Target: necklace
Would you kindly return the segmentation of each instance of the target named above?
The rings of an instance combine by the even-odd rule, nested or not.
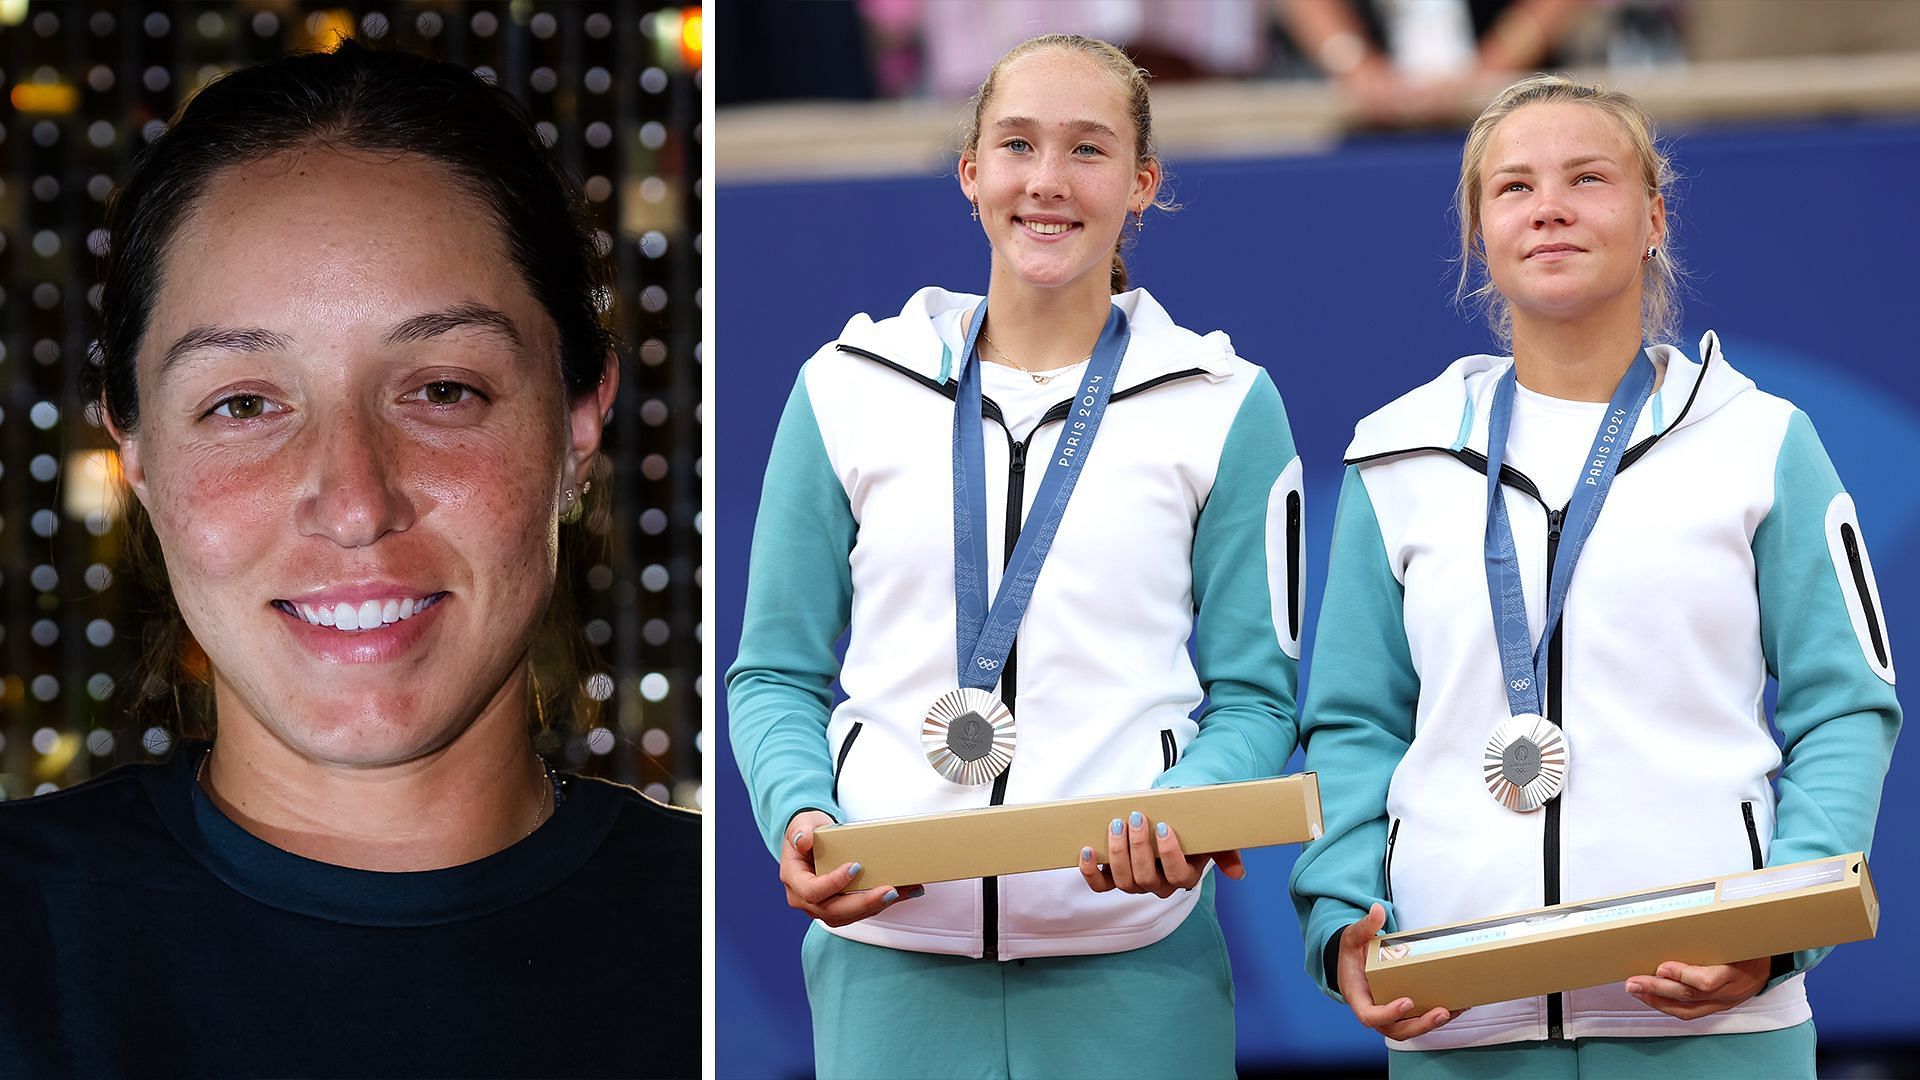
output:
[[[1035,384],[1046,385],[1065,372],[1065,367],[1046,374],[1033,371],[1006,353],[992,341],[991,337],[982,332],[982,338],[1002,359],[1027,375]],[[1086,362],[1093,357],[1090,355],[1071,367]]]
[[[546,786],[536,807],[534,818],[529,828],[521,839],[529,838],[549,816],[549,802],[554,813],[564,797],[561,781],[550,764],[542,758],[539,760]],[[211,755],[211,746],[196,767],[194,778],[196,786],[202,786],[207,763]]]

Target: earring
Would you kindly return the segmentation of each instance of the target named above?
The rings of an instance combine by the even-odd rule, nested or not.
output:
[[[972,220],[977,221],[979,220],[979,212],[977,202],[969,200],[972,208],[971,213]]]
[[[1144,207],[1136,211],[1136,233],[1138,234],[1144,231]]]
[[[1643,258],[1643,262],[1652,260],[1658,254],[1658,248],[1653,246],[1649,246]]]
[[[559,520],[564,524],[573,524],[580,520],[583,510],[583,503],[579,496],[573,488],[569,487],[563,493],[562,505]]]

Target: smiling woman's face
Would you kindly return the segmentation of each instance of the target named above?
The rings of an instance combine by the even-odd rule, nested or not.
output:
[[[570,403],[559,376],[554,325],[512,264],[496,220],[437,163],[311,149],[225,169],[210,182],[166,249],[162,281],[136,362],[141,417],[136,432],[119,433],[128,478],[151,517],[183,618],[213,664],[219,725],[257,721],[297,753],[316,761],[369,765],[409,760],[445,746],[484,714],[521,713],[526,650],[554,586],[559,501],[592,456],[615,380]]]

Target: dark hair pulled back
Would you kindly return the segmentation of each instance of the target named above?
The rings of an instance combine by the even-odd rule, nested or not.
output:
[[[553,163],[524,109],[510,95],[456,64],[406,53],[367,49],[348,38],[332,51],[290,55],[218,77],[187,101],[166,132],[142,152],[110,205],[99,353],[85,373],[84,391],[124,432],[136,430],[140,416],[135,363],[160,289],[167,247],[214,177],[224,169],[310,146],[420,157],[439,163],[496,217],[512,261],[558,330],[560,372],[570,398],[586,393],[600,381],[613,336],[605,319],[613,296],[608,268],[595,249],[592,229],[576,187]]]

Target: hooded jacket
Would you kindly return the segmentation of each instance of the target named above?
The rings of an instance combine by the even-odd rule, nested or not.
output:
[[[818,809],[843,822],[1277,775],[1295,746],[1295,693],[1302,598],[1300,470],[1280,397],[1264,370],[1236,356],[1226,335],[1183,330],[1141,289],[1112,298],[1128,314],[1131,338],[1108,406],[997,688],[1018,722],[1014,762],[994,784],[948,783],[926,761],[919,729],[929,704],[959,684],[956,672],[951,430],[965,316],[981,298],[925,288],[893,319],[855,318],[802,368],[776,435],[759,508],[739,654],[728,674],[729,735],[768,847],[778,853],[786,824],[802,809]],[[1124,951],[1155,942],[1178,926],[1198,899],[1198,889],[1168,897],[1091,892],[1075,868],[1001,878],[928,884],[926,895],[832,932],[854,940],[902,949],[998,959]],[[990,597],[1063,428],[1071,387],[1059,403],[1023,441],[1004,429],[990,397],[984,404]],[[833,645],[851,627],[842,662]]]
[[[1309,767],[1322,775],[1327,833],[1298,860],[1292,882],[1313,976],[1333,995],[1338,933],[1377,900],[1389,908],[1388,932],[1446,924],[1867,848],[1900,716],[1881,608],[1854,511],[1806,415],[1729,367],[1709,333],[1697,364],[1670,346],[1648,350],[1664,379],[1634,428],[1610,494],[1579,560],[1550,653],[1545,708],[1570,743],[1569,774],[1562,794],[1537,813],[1516,814],[1495,803],[1481,782],[1480,757],[1491,730],[1508,715],[1483,565],[1487,417],[1495,383],[1512,359],[1475,355],[1360,422],[1349,448],[1304,725]],[[1811,1016],[1800,977],[1824,952],[1777,958],[1770,987],[1738,1007],[1688,1023],[1643,1006],[1617,983],[1476,1007],[1440,1029],[1392,1048],[1439,1049],[1537,1039],[1753,1032],[1794,1026]],[[1540,634],[1548,572],[1564,508],[1543,505],[1531,477],[1502,469],[1533,635]],[[1775,742],[1763,698],[1770,676],[1779,681]]]

